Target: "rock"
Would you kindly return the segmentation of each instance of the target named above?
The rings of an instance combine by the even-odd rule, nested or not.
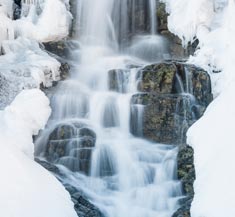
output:
[[[191,100],[189,96],[179,95],[160,95],[149,93],[142,94],[137,94],[132,97],[132,107],[139,104],[144,106],[143,117],[143,137],[156,142],[167,144],[180,144],[186,140],[185,133],[189,126],[190,121],[192,117],[190,101]],[[136,134],[133,127],[137,125],[135,120],[136,115],[131,112],[131,119],[132,132],[135,136]]]
[[[79,49],[79,45],[78,42],[70,40],[63,40],[59,41],[54,41],[43,43],[44,49],[48,51],[53,54],[57,55],[57,56],[62,58],[66,58],[70,55],[71,51],[71,50],[78,49]]]
[[[190,197],[193,197],[194,193],[193,184],[196,178],[195,172],[194,161],[194,153],[193,148],[187,145],[184,145],[179,147],[178,158],[177,163],[178,161],[178,177],[182,182],[183,189],[184,193],[185,194]]]
[[[166,13],[165,4],[161,2],[158,3],[157,11],[158,27],[158,31],[160,32],[168,30],[167,20],[168,18],[168,14]]]
[[[60,76],[61,80],[66,80],[64,79],[68,78],[69,73],[70,69],[70,68],[69,64],[65,62],[66,63],[61,63],[60,70]]]
[[[210,78],[206,71],[193,65],[186,64],[182,62],[169,61],[150,65],[145,67],[139,71],[138,79],[139,81],[138,90],[142,92],[133,96],[131,103],[131,129],[133,134],[139,136],[152,140],[152,141],[169,144],[181,144],[186,142],[186,131],[197,119],[201,117],[209,103],[212,101],[211,85]],[[142,115],[142,122],[140,123],[140,115]],[[142,133],[138,130],[142,127]],[[143,109],[141,111],[137,109]]]
[[[62,164],[68,168],[73,171],[79,171],[88,174],[90,169],[91,160],[93,148],[95,147],[96,135],[94,131],[89,128],[85,125],[80,123],[68,123],[62,124],[57,125],[50,135],[47,144],[46,153],[45,153],[47,160],[51,162],[56,163]]]
[[[78,214],[79,217],[103,217],[105,216],[101,213],[99,209],[95,207],[95,206],[82,196],[78,193],[76,193],[72,195],[72,198],[75,203],[75,209]]]
[[[190,217],[190,211],[191,205],[194,195],[194,193],[193,184],[196,178],[195,174],[194,159],[194,153],[193,148],[187,145],[183,145],[179,147],[178,158],[177,156],[178,167],[177,165],[178,170],[178,172],[177,170],[179,180],[181,180],[182,184],[183,192],[185,196],[185,198],[184,198],[179,201],[180,203],[180,208],[174,213],[172,217]]]
[[[21,0],[14,0],[13,7],[13,16],[14,20],[20,19],[21,15]]]
[[[191,205],[192,201],[192,198],[187,198],[187,197],[183,199],[181,199],[181,207],[174,213],[172,217],[191,217],[190,210]]]
[[[168,94],[172,93],[173,86],[174,84],[174,80],[177,70],[176,65],[172,63],[162,63],[158,64],[154,64],[149,66],[147,66],[140,71],[141,75],[140,82],[138,86],[138,90],[142,92],[149,92],[158,94],[162,93],[163,94]]]

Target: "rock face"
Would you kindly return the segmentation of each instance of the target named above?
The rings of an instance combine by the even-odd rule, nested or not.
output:
[[[93,149],[95,146],[96,139],[96,135],[91,129],[84,125],[79,123],[67,123],[65,124],[61,124],[57,125],[50,135],[48,141],[45,155],[48,161],[61,164],[73,171],[79,171],[89,175],[92,153]]]
[[[67,183],[65,183],[63,182],[64,176],[64,174],[60,172],[59,168],[56,166],[48,162],[40,160],[41,159],[35,159],[35,161],[49,171],[53,173],[64,186],[71,196],[72,200],[74,204],[74,208],[77,213],[79,217],[104,217],[104,216],[99,209],[94,206],[89,200],[80,190],[73,186]]]
[[[138,116],[136,108],[142,106],[143,109],[142,114],[142,127],[143,131],[141,136],[156,142],[168,144],[184,144],[186,141],[186,130],[202,115],[205,110],[207,105],[211,102],[212,98],[209,75],[203,70],[192,65],[176,62],[165,62],[144,67],[139,73],[139,83],[138,88],[141,93],[135,94],[132,98],[132,113],[131,117],[132,133],[137,136],[139,136],[135,129],[138,124],[136,118]]]

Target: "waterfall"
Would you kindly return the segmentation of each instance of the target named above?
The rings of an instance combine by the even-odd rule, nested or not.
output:
[[[156,4],[156,0],[148,0],[150,1],[149,5],[150,9],[150,22],[151,26],[150,24],[151,33],[152,35],[156,35],[157,31],[157,23],[156,8],[157,10]]]
[[[164,41],[159,37],[153,43],[151,37],[145,37],[136,48],[135,38],[139,37],[134,14],[138,2],[142,2],[141,7],[144,12],[146,5],[142,1],[124,0],[80,0],[78,6],[78,30],[77,34],[81,50],[73,50],[73,60],[77,56],[77,60],[73,62],[73,68],[70,78],[60,83],[55,94],[51,98],[53,113],[47,127],[38,138],[36,142],[37,154],[44,156],[54,150],[52,162],[61,164],[72,169],[63,171],[67,174],[66,182],[83,190],[84,194],[108,217],[170,217],[178,207],[178,199],[182,196],[181,184],[176,178],[177,147],[170,145],[164,145],[153,143],[143,139],[134,137],[130,131],[131,97],[137,90],[137,73],[144,64],[161,59],[161,55],[165,52]],[[147,3],[151,10],[151,32],[147,33],[149,36],[156,33],[156,21],[155,17],[156,3],[151,0]],[[136,106],[136,120],[138,133],[142,135],[142,118],[145,106]],[[146,50],[144,61],[141,55],[129,55],[138,50]],[[131,46],[123,50],[123,44]],[[156,45],[153,50],[149,49],[154,44]],[[67,151],[61,151],[65,145]],[[47,148],[49,142],[51,147]],[[131,35],[134,31],[137,34]],[[88,157],[91,161],[87,162]]]

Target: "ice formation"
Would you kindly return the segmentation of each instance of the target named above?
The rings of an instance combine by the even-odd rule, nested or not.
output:
[[[0,53],[4,55],[0,55],[0,83],[1,87],[0,94],[1,97],[0,108],[3,108],[10,103],[17,94],[23,89],[27,89],[40,86],[42,84],[47,87],[51,86],[53,81],[56,81],[60,79],[60,63],[54,58],[50,56],[40,48],[38,42],[44,42],[60,40],[66,37],[69,33],[70,22],[72,18],[69,9],[69,2],[66,0],[62,1],[58,0],[30,1],[24,1],[22,4],[22,11],[21,18],[17,20],[12,20],[12,7],[13,1],[4,0],[0,0]]]
[[[41,50],[37,42],[24,38],[19,38],[15,40],[7,40],[2,43],[2,50],[4,53],[4,55],[0,56],[0,83],[1,87],[0,92],[1,101],[0,104],[0,108],[3,108],[10,103],[19,92],[24,89],[37,88],[42,84],[47,87],[51,86],[53,81],[56,81],[60,79],[60,63],[55,59],[47,54],[45,51]]]

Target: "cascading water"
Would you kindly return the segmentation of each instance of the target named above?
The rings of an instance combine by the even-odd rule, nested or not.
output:
[[[72,54],[78,54],[79,63],[73,62],[73,72],[70,79],[60,83],[55,94],[51,98],[53,113],[47,128],[36,140],[37,154],[44,156],[50,152],[54,153],[50,160],[70,168],[72,171],[60,167],[66,175],[63,181],[69,183],[75,187],[81,189],[92,202],[108,217],[170,217],[178,207],[178,199],[182,196],[181,185],[176,176],[176,169],[177,147],[170,145],[156,144],[133,136],[130,131],[131,96],[137,92],[137,72],[146,62],[131,56],[119,54],[125,52],[122,48],[123,41],[130,41],[137,36],[133,35],[131,40],[129,34],[133,29],[130,24],[135,22],[129,13],[133,13],[133,7],[137,7],[138,1],[124,0],[80,0],[78,10],[80,14],[78,22],[80,51]],[[136,105],[136,129],[141,135],[141,117],[144,107]],[[158,46],[155,51],[157,55],[153,56],[155,61],[160,60],[163,50]],[[151,34],[155,34],[156,28],[155,18],[151,17]],[[152,12],[156,10],[156,1],[150,0],[148,4]],[[149,49],[144,42],[138,49]],[[126,49],[127,54],[130,50],[135,51],[133,43],[130,48]],[[87,176],[78,171],[86,171]],[[91,164],[86,160],[91,157]],[[151,38],[146,37],[147,44]],[[47,147],[50,139],[50,148]],[[149,60],[153,61],[151,54]],[[155,17],[155,12],[150,14]],[[66,146],[65,151],[62,149]]]

